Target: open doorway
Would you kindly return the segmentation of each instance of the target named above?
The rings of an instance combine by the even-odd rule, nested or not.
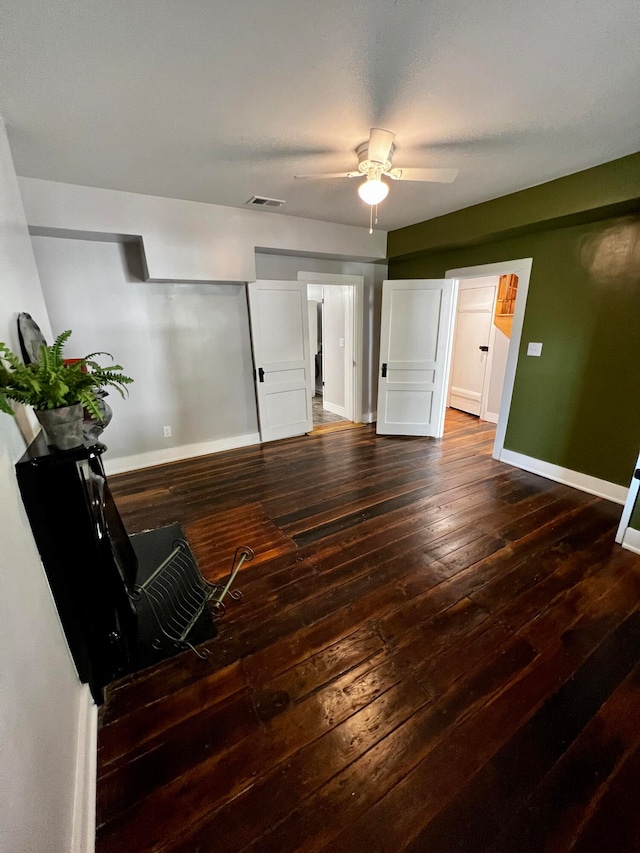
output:
[[[482,419],[496,424],[496,431],[493,456],[499,459],[503,449],[512,397],[532,263],[531,258],[446,271],[446,277],[455,279],[457,284],[457,301],[455,310],[450,375],[448,406],[470,412],[461,405],[459,390],[465,391],[463,377],[475,373],[476,384],[473,389],[478,410],[476,414]],[[460,344],[466,338],[466,350],[471,353],[474,347],[480,347],[475,351],[480,357],[471,368],[456,371],[456,354],[459,360],[468,356],[459,356]],[[469,319],[474,313],[484,314],[484,333],[488,332],[488,341],[484,343],[475,340],[468,332],[475,322]]]
[[[319,426],[353,422],[353,372],[350,368],[354,358],[351,339],[352,319],[352,288],[348,285],[335,285],[307,284],[310,335],[311,375],[314,380],[312,405],[314,429]]]
[[[448,398],[448,406],[494,424],[498,422],[500,403],[504,381],[518,282],[518,275],[514,273],[500,276],[484,276],[459,280],[458,295],[453,337],[451,371]]]
[[[361,402],[362,290],[363,280],[362,276],[330,275],[315,273],[298,273],[298,279],[307,282],[312,390],[313,431],[329,431],[346,427],[361,420]]]
[[[448,271],[444,279],[396,279],[383,281],[380,342],[380,372],[378,378],[378,398],[376,432],[380,435],[412,435],[442,437],[444,433],[451,368],[454,330],[460,281],[485,276],[517,276],[518,284],[511,322],[511,330],[497,421],[493,454],[495,458],[501,459],[512,397],[532,259],[514,261]]]

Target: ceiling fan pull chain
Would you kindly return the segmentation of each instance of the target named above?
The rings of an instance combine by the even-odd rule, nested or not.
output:
[[[376,203],[375,208],[375,225],[379,224],[378,223],[378,206]]]
[[[373,206],[370,206],[370,222],[369,235],[373,234]]]

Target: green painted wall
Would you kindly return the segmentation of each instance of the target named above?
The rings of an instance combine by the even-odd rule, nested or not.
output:
[[[425,236],[426,221],[410,241],[405,228],[401,243],[390,235],[390,278],[440,278],[449,269],[533,257],[533,265],[511,410],[505,445],[510,450],[625,486],[629,484],[640,446],[640,220],[639,214],[568,225],[565,217],[549,220],[544,231],[539,227],[497,240],[490,224],[485,227],[485,241],[466,246],[459,213],[451,214],[448,229],[439,221],[437,239],[430,241]],[[542,358],[525,356],[528,341],[543,341]],[[640,187],[630,187],[626,204],[633,206],[631,197]],[[475,221],[480,222],[481,204],[473,208]],[[593,192],[586,193],[592,206],[588,219],[593,219]],[[419,249],[422,239],[432,247],[425,252]],[[521,203],[526,203],[526,191],[517,194]],[[608,196],[603,212],[611,211]],[[640,175],[640,158],[635,161]],[[640,525],[640,509],[635,516]]]
[[[552,223],[554,227],[573,225],[631,213],[639,209],[640,189],[640,152],[608,163],[515,193],[391,232],[388,236],[388,258],[400,257],[502,239],[522,233],[545,229]]]

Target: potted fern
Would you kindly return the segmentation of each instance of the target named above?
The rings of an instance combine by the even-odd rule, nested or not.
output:
[[[63,349],[72,332],[68,330],[59,335],[51,346],[42,345],[38,361],[25,365],[4,343],[0,343],[0,410],[10,415],[14,413],[9,401],[31,405],[46,434],[49,443],[62,450],[68,450],[83,444],[83,408],[98,421],[102,420],[99,398],[100,389],[113,386],[124,398],[127,387],[134,380],[122,373],[123,369],[118,363],[103,367],[94,358],[103,355],[111,357],[109,353],[95,352],[84,357],[66,362],[63,357]]]

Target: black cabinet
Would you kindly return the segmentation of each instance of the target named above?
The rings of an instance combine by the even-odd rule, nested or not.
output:
[[[19,487],[63,627],[81,680],[89,683],[94,697],[99,704],[103,700],[102,688],[116,677],[128,671],[136,640],[136,612],[129,595],[136,581],[137,560],[110,492],[101,457],[106,448],[99,444],[67,451],[58,451],[48,447],[41,433],[16,465]]]

